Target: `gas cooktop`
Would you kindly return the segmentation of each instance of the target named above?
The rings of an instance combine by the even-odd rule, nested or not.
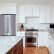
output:
[[[38,31],[38,29],[26,29],[26,31]]]

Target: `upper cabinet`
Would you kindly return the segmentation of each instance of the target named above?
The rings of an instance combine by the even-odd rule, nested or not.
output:
[[[27,16],[32,17],[37,17],[38,16],[39,18],[39,5],[25,5],[25,16],[29,17]]]
[[[33,13],[32,11],[33,14],[31,15],[38,17],[39,17],[40,13],[39,14],[40,10],[40,9],[39,5],[33,5]]]
[[[40,5],[40,20],[39,18],[40,22],[41,23],[51,23],[51,6],[49,5]]]
[[[25,9],[24,5],[20,5],[19,8],[19,20],[18,18],[19,22],[20,23],[25,23],[25,14],[24,9]]]
[[[19,5],[19,23],[25,23],[25,18],[28,17],[39,17],[39,5]]]
[[[0,5],[0,14],[16,14],[16,5]]]
[[[46,15],[45,11],[46,13],[45,6],[44,5],[40,5],[40,15],[39,22],[41,23],[45,23],[45,13]]]
[[[54,4],[52,4],[52,14],[51,23],[54,23]]]
[[[46,12],[46,23],[51,23],[51,5],[46,5],[46,10],[45,8]]]
[[[51,23],[51,5],[47,4],[48,5],[19,5],[19,23],[26,23],[25,19],[26,20],[25,18],[28,17],[34,17],[39,18],[39,22],[42,23]],[[53,11],[53,13],[54,13],[54,12]]]
[[[32,5],[24,5],[25,9],[25,17],[32,16]]]

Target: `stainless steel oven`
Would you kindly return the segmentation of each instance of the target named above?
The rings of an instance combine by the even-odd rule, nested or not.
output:
[[[26,32],[25,36],[26,34],[25,39],[25,47],[36,47],[38,44],[38,31],[26,31]]]
[[[35,43],[36,41],[36,37],[26,37],[27,44],[28,43]]]

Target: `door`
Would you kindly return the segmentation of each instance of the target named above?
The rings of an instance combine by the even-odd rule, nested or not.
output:
[[[10,25],[11,23],[11,26],[10,29],[11,27],[10,31],[10,35],[16,35],[16,15],[10,15],[11,21]]]
[[[5,24],[5,21],[3,20],[5,20],[3,15],[0,15],[0,35],[4,35],[5,33],[5,26],[4,28]]]
[[[12,36],[16,35],[16,15],[14,14],[2,14],[3,20],[3,24],[2,22],[3,27],[2,30],[3,28],[2,33],[1,35],[12,35]]]

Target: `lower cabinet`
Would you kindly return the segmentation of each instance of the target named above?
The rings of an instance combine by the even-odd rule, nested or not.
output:
[[[15,54],[15,48],[14,46],[11,50],[6,53],[7,54]]]
[[[23,54],[23,50],[22,46],[23,48],[22,44],[18,49],[18,51],[17,49],[15,54]]]
[[[48,48],[49,44],[49,36],[48,32],[42,31],[44,32],[41,31],[39,32],[37,33],[39,33],[38,36],[38,46],[47,46]]]
[[[6,54],[23,54],[23,39],[21,39],[13,48],[9,50]]]

